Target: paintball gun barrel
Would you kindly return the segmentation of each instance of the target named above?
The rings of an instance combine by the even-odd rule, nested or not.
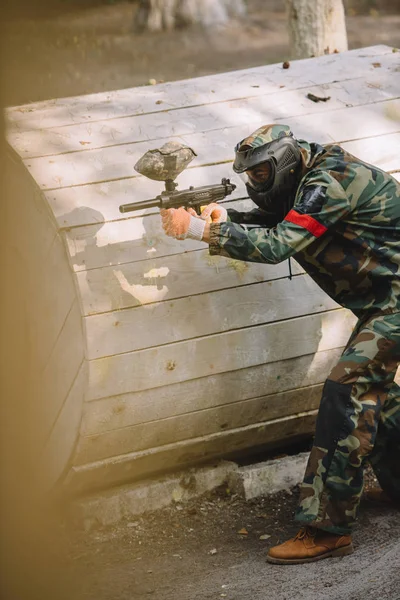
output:
[[[221,201],[235,190],[236,185],[231,183],[229,179],[223,178],[219,184],[197,187],[190,187],[183,191],[176,190],[177,185],[174,181],[170,180],[165,181],[165,190],[159,195],[152,199],[123,205],[119,207],[120,212],[123,213],[153,208],[165,209],[182,207],[194,209],[198,215],[201,213],[201,207],[208,204]]]

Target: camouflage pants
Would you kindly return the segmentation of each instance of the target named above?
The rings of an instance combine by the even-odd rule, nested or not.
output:
[[[365,462],[370,462],[381,486],[390,496],[400,499],[400,387],[393,381],[400,359],[400,313],[364,317],[359,320],[338,363],[333,369],[325,383],[317,420],[315,438],[301,488],[299,504],[295,518],[298,522],[340,534],[350,533],[355,521],[363,488],[363,478]]]

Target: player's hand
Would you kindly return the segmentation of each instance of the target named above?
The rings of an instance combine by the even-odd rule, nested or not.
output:
[[[205,207],[202,212],[200,218],[206,220],[211,219],[211,223],[217,223],[226,222],[228,217],[227,211],[224,207],[217,203],[213,202]]]
[[[162,209],[160,213],[162,220],[162,226],[166,235],[179,239],[185,239],[188,231],[191,216],[188,211],[181,207],[180,208]]]
[[[182,207],[175,209],[162,209],[160,212],[162,220],[162,226],[166,235],[182,241],[188,237],[197,240],[202,240],[203,233],[206,225],[205,221],[197,216],[195,211],[190,208],[187,210]]]

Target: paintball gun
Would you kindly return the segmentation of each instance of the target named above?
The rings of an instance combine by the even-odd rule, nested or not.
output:
[[[151,179],[165,182],[165,189],[153,199],[121,205],[118,210],[123,213],[157,207],[161,209],[177,208],[182,207],[194,209],[197,214],[201,214],[201,210],[205,205],[222,200],[233,192],[236,187],[229,179],[223,178],[219,184],[202,186],[196,188],[192,186],[185,190],[177,190],[177,184],[174,180],[186,167],[197,154],[190,148],[174,141],[165,143],[160,149],[149,150],[135,165],[135,170]]]

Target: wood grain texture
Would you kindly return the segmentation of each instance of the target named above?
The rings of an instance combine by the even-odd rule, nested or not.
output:
[[[234,107],[221,107],[221,114],[211,114],[203,118],[199,115],[177,118],[177,126],[167,124],[161,133],[157,124],[153,125],[155,133],[151,133],[153,118],[144,127],[153,142],[146,144],[125,144],[78,152],[70,152],[67,145],[63,154],[26,159],[24,164],[42,189],[48,190],[89,184],[135,177],[134,164],[143,153],[149,149],[161,146],[166,140],[179,135],[176,139],[193,148],[197,152],[197,157],[189,169],[208,164],[233,160],[233,149],[238,141],[256,129],[262,124],[283,121],[290,126],[297,137],[321,143],[342,142],[352,139],[371,137],[398,132],[399,124],[395,120],[387,118],[387,114],[400,109],[400,99],[390,99],[357,106],[347,107],[340,103],[341,108],[328,106],[322,112],[319,104],[308,101],[310,105],[306,107],[307,112],[301,116],[279,115],[279,109],[269,106],[263,107],[258,104],[247,106],[250,101],[242,101],[243,105],[236,112]],[[133,131],[131,141],[136,143],[138,134]],[[298,98],[298,105],[304,98],[304,92]],[[145,186],[145,178],[140,177],[141,184]],[[396,94],[400,95],[399,85]],[[245,123],[238,127],[237,123]],[[201,134],[194,132],[206,132]]]
[[[80,311],[76,300],[67,316],[63,327],[56,341],[52,352],[40,378],[40,387],[39,392],[41,400],[41,409],[38,408],[38,427],[42,428],[47,439],[55,423],[73,384],[84,357],[84,350]]]
[[[127,165],[129,172],[126,179],[104,181],[71,187],[63,187],[63,178],[69,175],[60,170],[61,181],[56,176],[50,186],[58,188],[47,191],[45,195],[61,229],[94,224],[99,230],[104,222],[121,220],[156,213],[158,209],[148,209],[130,213],[120,214],[119,205],[154,198],[162,189],[161,183],[149,180],[141,176],[133,176],[133,164],[130,160]],[[308,138],[323,143],[340,142],[340,123],[342,123],[344,140],[360,138],[357,146],[352,142],[341,142],[344,147],[364,160],[370,161],[371,152],[378,167],[391,170],[400,168],[397,152],[399,123],[386,117],[385,111],[396,105],[391,101],[379,105],[380,118],[375,118],[367,109],[359,110],[354,119],[344,111],[340,117],[334,110],[331,120],[324,123],[310,118]],[[237,187],[228,200],[233,200],[248,196],[240,178],[232,172],[233,147],[227,146],[220,149],[220,158],[225,157],[226,162],[209,166],[188,168],[177,179],[180,189],[185,189],[192,185],[196,186],[219,183],[223,177],[229,177]],[[240,135],[232,140],[232,145],[236,143],[243,133],[243,128]],[[125,162],[122,156],[118,168]],[[111,171],[115,174],[115,165],[111,165]],[[46,169],[46,178],[50,177],[50,172]],[[370,127],[364,124],[372,119]],[[378,111],[370,109],[372,113]],[[293,128],[298,136],[297,130]]]
[[[6,184],[10,201],[5,208],[7,255],[11,259],[3,273],[7,303],[6,313],[12,333],[8,342],[10,373],[14,380],[9,387],[10,414],[12,414],[13,426],[18,427],[18,438],[24,442],[19,449],[37,484],[41,483],[43,491],[48,490],[68,465],[68,460],[73,452],[81,421],[84,389],[81,383],[78,394],[74,381],[84,357],[84,341],[73,273],[70,267],[64,241],[59,235],[54,217],[40,192],[18,157],[8,151],[5,164]]]
[[[156,302],[173,300],[177,298],[266,281],[289,276],[288,263],[272,265],[239,261],[220,256],[210,256],[207,249],[198,251],[144,261],[77,273],[77,279],[82,305],[83,314],[90,315],[150,304]],[[293,270],[295,274],[301,272],[300,266],[293,262]]]
[[[283,418],[317,409],[320,402],[322,386],[318,385],[311,387],[297,389],[270,396],[259,397],[207,409],[153,422],[131,426],[88,437],[81,437],[75,456],[75,465],[83,464],[115,456],[153,448],[195,438],[254,424]]]
[[[265,446],[281,444],[312,432],[322,384],[356,323],[354,317],[331,301],[295,263],[293,281],[287,281],[288,267],[234,261],[221,257],[210,257],[206,245],[188,240],[181,243],[164,236],[156,209],[121,215],[118,205],[153,198],[163,187],[136,174],[132,166],[145,151],[173,138],[195,148],[198,157],[178,179],[180,188],[216,183],[230,175],[237,188],[224,204],[246,210],[252,207],[242,182],[232,172],[233,149],[237,141],[265,122],[287,122],[297,136],[322,143],[338,142],[358,157],[400,175],[399,145],[400,141],[398,58],[389,47],[381,46],[293,62],[287,70],[278,64],[179,82],[45,102],[8,109],[9,139],[24,163],[29,189],[36,189],[33,203],[28,203],[18,239],[19,210],[12,206],[16,237],[27,259],[23,272],[29,289],[37,283],[39,293],[29,293],[32,320],[46,325],[42,340],[40,328],[31,328],[31,342],[41,348],[41,369],[32,369],[36,418],[47,455],[53,482],[64,475],[75,441],[77,450],[66,482],[75,492],[115,484]],[[327,103],[312,103],[306,93],[331,97]],[[40,244],[32,243],[32,231],[43,237]]]
[[[377,76],[372,64],[378,56],[383,67],[395,68],[397,64],[390,47],[382,45],[353,50],[339,55],[330,55],[291,62],[290,70],[283,70],[281,64],[270,65],[176,82],[161,84],[150,87],[142,87],[103,93],[90,94],[85,96],[55,99],[7,109],[7,118],[13,129],[21,129],[25,131],[112,119],[119,117],[152,113],[157,114],[167,109],[229,101],[233,99],[279,92],[283,86],[287,89],[295,89],[345,80],[361,79]]]
[[[217,373],[231,371],[269,362],[276,362],[301,355],[344,346],[356,319],[347,311],[341,309],[317,315],[296,318],[291,320],[238,330],[145,350],[89,361],[89,379],[88,400],[164,386]]]
[[[79,436],[79,428],[82,416],[82,409],[87,381],[86,363],[84,360],[80,366],[76,375],[75,379],[56,420],[44,447],[41,459],[46,466],[44,486],[48,489],[52,488],[70,468],[70,462],[75,451],[75,446]]]
[[[73,187],[69,188],[60,187],[45,193],[45,197],[53,212],[61,229],[84,225],[93,224],[100,228],[105,221],[113,221],[131,217],[130,213],[120,214],[119,205],[152,198],[159,194],[162,188],[158,182],[140,176],[132,178]],[[226,164],[219,164],[213,166],[189,169],[183,172],[177,179],[180,189],[187,189],[190,185],[197,186],[220,183],[222,177],[228,177],[237,185],[237,189],[228,198],[232,200],[247,197],[243,183],[238,176],[232,175],[231,166]],[[136,216],[140,216],[157,213],[158,209],[145,209],[135,213]]]
[[[225,290],[190,296],[169,302],[163,302],[121,311],[110,312],[86,317],[85,324],[87,343],[87,356],[89,360],[194,338],[200,334],[204,336],[242,328],[249,325],[253,326],[334,309],[340,307],[324,293],[308,276],[298,275],[291,280],[285,279],[232,288],[229,292]]]
[[[166,236],[162,228],[160,216],[158,210],[145,217],[132,215],[131,218],[110,222],[105,222],[92,225],[68,228],[60,232],[68,246],[71,266],[75,271],[79,271],[161,257],[205,248],[205,243],[190,239],[179,240]],[[247,197],[242,200],[229,201],[222,202],[225,207],[247,212],[257,206]]]
[[[81,430],[83,436],[95,435],[117,429],[128,428],[135,425],[168,419],[180,415],[235,403],[262,396],[276,394],[290,390],[316,385],[322,383],[341,355],[342,348],[337,348],[276,362],[263,364],[235,371],[230,371],[166,386],[162,388],[129,393],[84,403]]]
[[[287,417],[232,430],[213,434],[146,450],[112,457],[72,468],[64,481],[65,486],[71,494],[81,493],[96,489],[109,487],[113,485],[134,481],[180,468],[207,463],[218,458],[234,458],[247,449],[270,448],[297,440],[310,435],[314,430],[317,410]]]
[[[342,81],[316,86],[309,86],[306,94],[303,88],[292,90],[283,88],[273,94],[231,100],[228,104],[219,102],[170,110],[166,109],[155,116],[150,114],[103,120],[88,123],[12,133],[13,145],[24,159],[49,156],[55,161],[55,156],[69,152],[76,153],[76,158],[84,157],[91,166],[96,149],[125,145],[132,164],[145,152],[159,143],[161,139],[180,135],[183,142],[188,134],[199,149],[200,155],[205,153],[203,148],[207,141],[203,132],[207,132],[207,138],[215,138],[214,126],[219,130],[224,126],[223,135],[227,134],[229,130],[238,130],[237,123],[241,123],[239,130],[247,127],[252,129],[258,120],[278,122],[287,118],[340,109],[350,105],[354,107],[379,102],[398,97],[399,91],[395,80],[388,77],[390,71],[385,66],[377,73],[373,73],[361,86],[359,79]],[[330,96],[329,108],[322,103],[312,103],[307,94]]]

